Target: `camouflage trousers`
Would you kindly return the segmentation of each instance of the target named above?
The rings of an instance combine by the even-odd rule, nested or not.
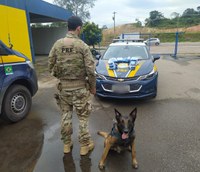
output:
[[[89,117],[91,112],[91,105],[89,101],[90,99],[90,92],[85,88],[80,88],[82,89],[72,90],[61,90],[59,96],[59,101],[57,98],[57,103],[60,108],[62,112],[61,129],[61,140],[63,140],[64,144],[67,144],[71,142],[71,136],[73,132],[72,122],[72,118],[73,110],[75,110],[79,120],[79,141],[82,147],[88,144],[91,137],[89,133],[88,125],[89,121]]]

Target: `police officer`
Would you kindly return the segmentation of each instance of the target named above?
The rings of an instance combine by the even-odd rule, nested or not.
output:
[[[90,101],[91,97],[90,93],[95,95],[96,91],[96,80],[94,70],[95,72],[95,63],[89,48],[83,41],[79,39],[80,31],[81,33],[82,22],[80,18],[76,16],[73,16],[68,19],[68,32],[65,38],[60,39],[56,41],[51,50],[49,54],[49,67],[50,73],[54,76],[59,79],[59,83],[57,84],[58,94],[55,94],[55,96],[57,103],[60,108],[62,113],[61,128],[61,138],[64,143],[64,153],[70,153],[72,145],[72,141],[71,136],[73,132],[72,125],[72,119],[73,109],[75,109],[79,120],[79,131],[80,153],[81,155],[85,155],[94,148],[94,144],[89,133],[88,125],[88,121],[91,111],[91,105]]]

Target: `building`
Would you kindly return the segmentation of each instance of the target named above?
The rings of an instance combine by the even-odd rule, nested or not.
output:
[[[51,22],[66,21],[72,14],[72,12],[52,4],[46,2],[41,0],[0,0],[0,16],[1,20],[0,21],[1,25],[0,30],[0,40],[4,42],[8,46],[15,50],[19,51],[25,55],[30,59],[34,61],[35,59],[35,55],[33,43],[33,38],[32,33],[30,25],[32,23],[42,23]]]

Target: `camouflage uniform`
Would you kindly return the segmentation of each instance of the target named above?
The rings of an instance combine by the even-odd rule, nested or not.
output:
[[[91,138],[88,128],[88,119],[91,111],[90,96],[90,89],[96,89],[96,82],[94,70],[95,70],[95,63],[91,53],[89,47],[74,34],[71,33],[66,35],[66,37],[57,41],[53,46],[50,52],[49,57],[49,69],[52,75],[59,79],[59,82],[57,86],[59,92],[55,97],[60,108],[62,112],[61,133],[64,144],[68,144],[71,142],[72,128],[72,120],[73,108],[75,109],[79,120],[79,141],[82,146],[86,146]]]

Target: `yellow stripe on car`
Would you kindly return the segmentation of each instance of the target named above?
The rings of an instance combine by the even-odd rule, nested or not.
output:
[[[135,69],[131,71],[127,77],[130,78],[130,77],[134,77],[138,70],[140,69],[141,65],[142,64],[137,64],[139,65],[136,65]]]
[[[111,77],[115,77],[115,75],[114,70],[109,69],[109,65],[107,64],[106,63],[106,68],[108,72],[108,75]]]
[[[2,56],[2,59],[3,63],[12,63],[23,62],[27,61],[22,57],[19,57],[15,55],[10,55],[6,56]]]
[[[1,57],[0,60],[0,64],[4,63],[3,62]]]

